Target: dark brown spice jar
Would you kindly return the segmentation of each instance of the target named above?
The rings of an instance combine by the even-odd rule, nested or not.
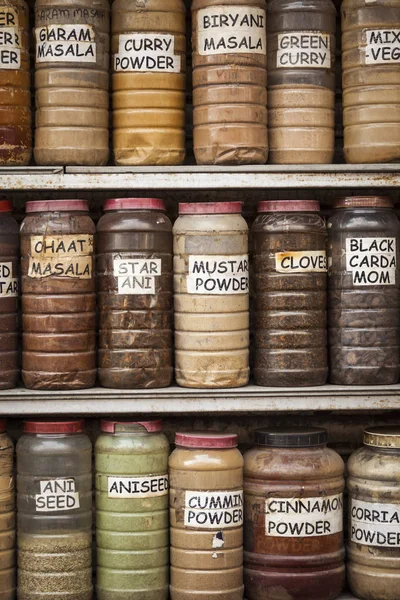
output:
[[[324,219],[318,214],[319,206],[318,201],[297,201],[275,201],[261,202],[258,206],[258,215],[252,227],[252,283],[254,346],[254,376],[257,384],[273,386],[293,386],[324,385],[328,375],[326,319],[326,231]]]
[[[126,198],[107,200],[104,209],[106,213],[98,222],[98,254],[97,258],[98,280],[98,297],[100,313],[99,350],[99,378],[102,386],[114,388],[154,388],[167,387],[171,382],[172,374],[172,224],[165,213],[166,207],[162,200],[150,198]]]
[[[400,282],[399,263],[400,223],[393,210],[392,200],[384,197],[349,197],[339,199],[334,206],[334,213],[328,223],[329,301],[329,324],[330,380],[333,384],[350,385],[364,385],[393,384],[398,382],[400,373],[400,299],[399,290]]]
[[[21,227],[22,316],[23,339],[22,376],[26,387],[36,389],[79,389],[93,386],[96,378],[96,358],[95,351],[96,329],[96,305],[94,259],[94,240],[95,226],[88,214],[88,203],[81,200],[56,200],[26,203],[26,215]]]

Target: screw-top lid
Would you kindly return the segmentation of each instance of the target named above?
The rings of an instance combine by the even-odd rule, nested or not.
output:
[[[236,448],[238,443],[236,434],[212,432],[177,432],[175,435],[175,445],[190,448],[207,448],[211,449],[228,448]]]
[[[257,213],[272,212],[320,212],[320,207],[319,202],[314,200],[282,200],[278,201],[263,201],[257,204]]]
[[[76,433],[83,432],[85,425],[84,420],[73,420],[69,421],[24,421],[23,426],[23,431],[27,433],[45,433],[49,434],[60,433]]]
[[[0,419],[0,432],[3,433],[5,432],[7,427],[7,423],[6,419]]]
[[[88,202],[84,200],[75,199],[61,200],[37,201],[30,201],[26,203],[26,213],[41,212],[66,212],[83,211],[87,212],[89,208]]]
[[[119,421],[105,420],[101,420],[100,427],[101,431],[105,432],[114,433],[117,425],[123,425],[126,429],[130,425],[133,427],[139,425],[146,429],[149,433],[152,432],[162,432],[162,420],[140,421]]]
[[[387,448],[400,448],[400,426],[394,426],[388,427],[382,426],[384,427],[372,427],[364,430],[364,445],[376,447]]]
[[[117,198],[106,200],[104,206],[104,211],[117,210],[137,210],[144,209],[149,210],[166,211],[166,206],[164,200],[159,199],[155,198]]]
[[[255,431],[255,441],[257,445],[273,447],[292,448],[297,448],[317,446],[326,444],[328,440],[327,431],[322,428],[312,427],[308,428],[298,427],[288,427],[284,428],[276,427],[275,428],[259,429]]]
[[[242,210],[242,202],[222,202],[200,203],[179,203],[179,215],[188,214],[235,214],[241,214]]]
[[[0,212],[12,212],[12,202],[9,200],[0,200]]]
[[[393,202],[390,197],[382,196],[351,196],[339,198],[333,202],[333,209],[350,208],[393,208]]]

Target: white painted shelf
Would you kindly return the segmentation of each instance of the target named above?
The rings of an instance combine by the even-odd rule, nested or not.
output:
[[[41,414],[52,415],[58,414],[101,415],[142,413],[151,414],[238,414],[242,413],[340,411],[373,411],[400,410],[400,385],[368,387],[353,387],[328,385],[319,387],[297,388],[267,388],[252,385],[241,388],[212,390],[181,388],[176,386],[153,390],[116,390],[104,388],[94,388],[77,391],[35,391],[22,388],[0,391],[0,414],[13,416]]]

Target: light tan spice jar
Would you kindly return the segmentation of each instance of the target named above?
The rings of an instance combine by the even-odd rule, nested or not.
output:
[[[14,600],[16,591],[16,553],[15,549],[16,543],[15,518],[15,490],[13,457],[14,455],[14,447],[12,442],[6,431],[6,421],[3,419],[0,420],[0,596],[1,600]]]

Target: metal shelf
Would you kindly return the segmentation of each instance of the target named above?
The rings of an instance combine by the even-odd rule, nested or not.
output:
[[[219,167],[206,166],[154,167],[51,167],[0,167],[0,189],[20,191],[25,190],[87,190],[91,191],[110,190],[110,191],[135,189],[142,190],[173,190],[257,189],[342,188],[348,189],[365,187],[382,188],[391,188],[400,187],[400,164],[377,165],[311,165]]]
[[[116,390],[104,388],[94,388],[77,391],[35,391],[22,388],[0,391],[0,415],[18,416],[23,415],[48,414],[101,415],[142,413],[151,414],[228,414],[277,412],[353,411],[380,411],[400,409],[400,385],[368,387],[360,386],[349,387],[328,385],[319,387],[295,388],[268,388],[251,385],[243,388],[212,390],[182,388],[175,386],[154,390]]]

